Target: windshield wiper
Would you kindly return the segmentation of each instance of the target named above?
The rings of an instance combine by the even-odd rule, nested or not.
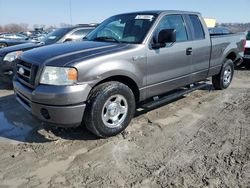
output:
[[[110,41],[110,40],[114,41],[118,43],[120,43],[122,42],[117,39],[113,37],[106,37],[102,36],[104,37],[97,37],[92,40],[95,41]]]

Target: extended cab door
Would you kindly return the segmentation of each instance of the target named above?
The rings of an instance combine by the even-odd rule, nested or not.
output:
[[[191,65],[192,73],[192,82],[195,82],[200,81],[206,79],[208,74],[209,68],[210,57],[211,47],[211,43],[210,36],[207,29],[206,25],[203,19],[200,15],[193,14],[190,15],[186,15],[185,17],[186,21],[189,26],[188,29],[190,29],[190,31],[192,38],[192,46],[191,44],[192,50],[192,67]]]
[[[176,29],[176,42],[172,44],[166,44],[166,47],[158,49],[152,49],[150,44],[147,54],[147,97],[150,97],[158,95],[174,89],[191,83],[192,63],[192,52],[189,50],[192,49],[192,42],[188,33],[184,17],[181,15],[167,15],[162,18],[157,27],[153,35],[151,43],[153,43],[153,41],[160,31],[164,29]]]

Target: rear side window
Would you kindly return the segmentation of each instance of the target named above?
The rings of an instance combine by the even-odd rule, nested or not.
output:
[[[161,30],[166,29],[175,29],[176,31],[176,42],[180,42],[187,41],[188,39],[186,28],[182,17],[181,15],[166,15],[168,16],[163,17],[158,26],[156,30],[156,34],[158,34]]]
[[[246,40],[250,40],[250,31],[248,31],[246,38]]]
[[[190,20],[193,28],[194,38],[196,40],[204,39],[205,37],[205,36],[204,32],[203,27],[198,16],[196,15],[189,15]]]

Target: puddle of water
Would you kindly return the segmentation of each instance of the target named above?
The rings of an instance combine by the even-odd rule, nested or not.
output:
[[[15,121],[11,122],[6,118],[4,113],[2,112],[0,112],[0,140],[10,139],[11,140],[24,142],[29,134],[34,128],[24,124],[20,122]],[[20,114],[20,118],[16,117],[14,119],[22,119],[22,114]],[[15,110],[17,109],[13,109],[13,111]],[[16,114],[14,115],[16,116]]]

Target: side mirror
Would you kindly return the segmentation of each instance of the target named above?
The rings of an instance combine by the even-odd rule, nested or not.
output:
[[[74,39],[68,38],[63,41],[65,42],[69,42],[73,40]]]
[[[158,35],[156,41],[152,46],[153,49],[157,49],[162,48],[166,46],[166,43],[172,43],[176,42],[176,30],[174,29],[163,29],[165,30],[161,30]]]

